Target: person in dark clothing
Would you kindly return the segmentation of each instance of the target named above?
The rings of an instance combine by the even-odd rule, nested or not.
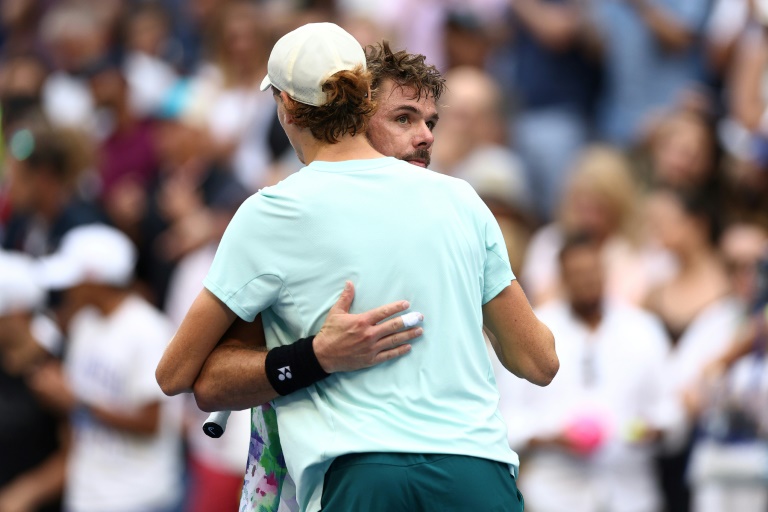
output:
[[[41,512],[56,512],[61,510],[60,500],[65,472],[65,453],[60,442],[64,422],[44,407],[27,384],[37,365],[52,358],[51,352],[61,343],[60,334],[52,320],[37,312],[44,299],[43,290],[35,284],[32,260],[26,256],[0,251],[0,455],[0,511],[19,510]]]
[[[8,197],[12,213],[2,234],[2,249],[20,251],[35,256],[50,254],[56,249],[63,235],[76,226],[102,221],[103,216],[97,207],[80,197],[76,191],[80,172],[78,142],[72,133],[54,129],[34,128],[19,128],[9,139],[10,155],[8,169]]]

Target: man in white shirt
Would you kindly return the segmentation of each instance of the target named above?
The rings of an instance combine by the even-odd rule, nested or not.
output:
[[[181,500],[180,401],[165,398],[154,380],[154,370],[174,329],[166,317],[143,299],[128,290],[136,259],[136,251],[130,240],[122,233],[110,227],[94,224],[73,229],[64,237],[60,251],[42,261],[39,274],[49,288],[66,290],[65,303],[75,311],[68,324],[69,343],[63,367],[52,365],[41,368],[33,378],[33,388],[50,403],[71,416],[73,436],[67,463],[67,480],[65,490],[65,509],[71,512],[156,512],[172,510]]]
[[[501,397],[500,409],[509,428],[509,439],[513,449],[521,448],[528,456],[520,484],[528,506],[538,512],[651,512],[659,509],[660,499],[653,471],[652,442],[677,419],[677,410],[666,398],[661,377],[669,344],[662,327],[656,319],[639,309],[606,301],[604,297],[604,272],[599,245],[587,238],[576,238],[567,241],[560,254],[560,266],[567,299],[554,302],[536,312],[553,332],[562,368],[549,387],[539,388],[501,371],[496,371]]]

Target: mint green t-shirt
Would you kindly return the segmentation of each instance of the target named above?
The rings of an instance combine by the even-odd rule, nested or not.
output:
[[[518,457],[508,446],[506,427],[497,408],[498,395],[482,332],[482,307],[514,280],[500,228],[486,206],[467,182],[419,168],[392,158],[338,162],[315,162],[273,187],[265,188],[245,201],[226,230],[204,285],[239,316],[250,322],[261,311],[269,349],[317,333],[348,279],[357,287],[351,312],[360,313],[395,300],[410,300],[411,310],[424,313],[424,335],[415,341],[409,354],[369,369],[334,374],[309,387],[275,400],[280,436],[289,471],[297,484],[297,497],[302,510],[319,511],[324,473],[336,456],[359,452],[399,452],[460,454],[502,461],[516,471]]]

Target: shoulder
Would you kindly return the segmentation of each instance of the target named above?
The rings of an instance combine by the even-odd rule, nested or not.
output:
[[[303,172],[297,172],[276,184],[261,189],[244,200],[238,209],[237,216],[241,218],[246,214],[270,215],[283,216],[293,209],[297,209],[303,204],[302,197],[303,192],[307,189],[307,185],[309,173]]]

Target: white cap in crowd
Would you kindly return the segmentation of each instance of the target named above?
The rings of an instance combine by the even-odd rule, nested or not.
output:
[[[456,172],[456,176],[468,182],[482,198],[495,200],[523,212],[530,213],[532,206],[529,189],[522,162],[511,152],[505,148],[494,146],[484,146],[473,152],[462,164]]]
[[[30,312],[43,305],[45,298],[45,291],[38,280],[33,259],[21,253],[0,251],[0,316],[4,316],[18,312]]]
[[[303,26],[283,36],[273,47],[268,62],[268,73],[261,84],[261,90],[265,91],[271,86],[285,92],[295,101],[312,106],[321,106],[327,102],[327,95],[322,89],[323,84],[333,75],[340,71],[354,69],[359,66],[366,70],[366,59],[362,46],[352,35],[333,23],[311,23]]]
[[[132,281],[137,257],[137,251],[132,241],[122,232],[114,228],[101,224],[91,224],[72,229],[63,237],[59,250],[53,254],[40,260],[40,280],[46,288],[54,290],[66,289],[85,283],[119,286],[126,286]]]

